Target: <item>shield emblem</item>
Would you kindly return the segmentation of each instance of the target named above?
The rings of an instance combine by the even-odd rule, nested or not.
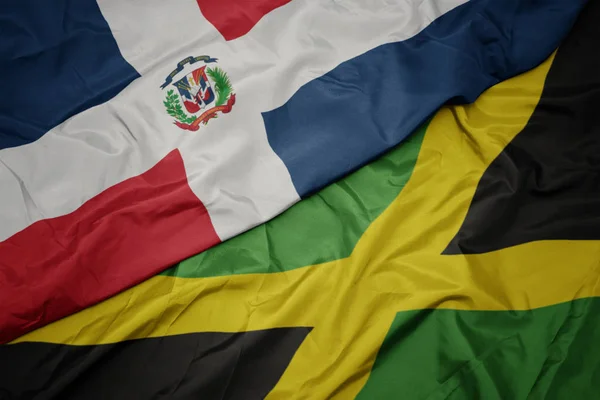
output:
[[[184,106],[189,113],[196,113],[205,108],[215,100],[215,95],[205,71],[206,65],[193,71],[174,83],[174,85],[178,90]]]
[[[161,86],[162,90],[167,89],[163,101],[167,114],[174,118],[173,123],[182,130],[197,131],[201,125],[207,125],[209,121],[216,118],[221,114],[227,114],[231,111],[236,99],[230,80],[226,72],[218,66],[208,67],[208,63],[216,63],[217,59],[205,55],[194,57],[188,57],[180,61],[175,69],[170,72]],[[197,62],[204,62],[204,65],[189,72],[191,68],[183,72],[186,65],[194,64]]]

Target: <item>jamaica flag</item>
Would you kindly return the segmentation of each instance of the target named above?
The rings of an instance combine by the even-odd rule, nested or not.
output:
[[[443,107],[407,141],[381,158],[301,202],[269,222],[206,251],[110,299],[30,333],[0,348],[0,399],[362,399],[591,399],[600,396],[600,157],[600,23],[600,3],[591,1],[558,51],[537,68],[490,88],[474,104]]]

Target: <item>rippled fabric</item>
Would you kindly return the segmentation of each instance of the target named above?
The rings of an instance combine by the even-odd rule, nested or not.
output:
[[[173,399],[260,399],[266,396],[278,380],[295,352],[311,329],[296,327],[239,333],[217,332],[196,333],[146,340],[134,340],[115,344],[79,346],[44,343],[23,343],[13,346],[0,346],[0,395],[2,399],[25,398],[37,398],[63,400],[148,399],[163,396]]]
[[[408,143],[400,145],[376,163],[371,164],[256,229],[98,304],[0,346],[0,354],[17,354],[23,374],[8,361],[3,368],[17,375],[6,386],[36,378],[36,387],[59,393],[66,378],[76,377],[76,389],[100,380],[112,397],[130,397],[131,391],[173,398],[332,399],[370,398],[451,399],[593,398],[600,391],[597,359],[600,326],[596,316],[600,297],[600,240],[572,236],[567,230],[562,238],[532,237],[517,243],[495,242],[496,250],[463,254],[445,252],[479,205],[482,183],[498,180],[488,188],[484,201],[497,199],[490,188],[503,187],[504,175],[487,173],[522,136],[528,144],[528,159],[541,160],[540,181],[556,176],[562,193],[577,193],[583,175],[596,173],[593,154],[576,155],[582,150],[594,149],[597,138],[576,129],[562,150],[545,143],[543,131],[551,138],[558,123],[568,114],[570,125],[584,124],[593,133],[596,122],[588,117],[587,101],[580,110],[573,99],[590,93],[590,84],[572,83],[587,77],[580,73],[596,40],[594,24],[600,18],[600,3],[590,3],[569,38],[559,50],[535,69],[487,89],[473,104],[444,106]],[[517,212],[524,207],[535,221],[536,216],[522,200],[523,192],[499,193],[509,199],[501,204]],[[252,370],[246,376],[253,377],[269,372],[257,385],[250,379],[239,380],[236,372],[249,370],[246,356],[251,353],[257,370]],[[192,397],[187,390],[210,382],[225,391],[213,396],[201,390]],[[565,159],[588,165],[572,174],[554,174],[563,169]],[[197,370],[195,361],[226,354],[225,361]],[[238,338],[258,332],[269,339],[241,343]],[[208,352],[199,337],[216,337]],[[82,353],[89,363],[81,367],[72,360]],[[152,382],[132,382],[118,379],[143,376]],[[540,212],[548,200],[547,196],[531,199],[540,205]],[[537,112],[552,113],[554,118],[536,118]],[[282,338],[294,338],[280,353]],[[510,234],[519,233],[520,222],[515,220]],[[520,178],[528,170],[508,171]],[[166,351],[174,359],[162,363]],[[132,351],[143,358],[127,359]],[[268,395],[254,389],[268,387]],[[137,365],[134,372],[122,366]],[[102,370],[104,364],[117,370]]]
[[[377,163],[368,166],[266,224],[171,270],[169,276],[157,276],[111,299],[20,338],[17,341],[90,346],[175,336],[194,332],[246,332],[277,327],[312,327],[267,398],[526,398],[529,395],[561,398],[566,391],[576,398],[598,392],[598,367],[591,354],[597,350],[598,324],[594,316],[599,295],[598,255],[600,242],[575,240],[534,241],[483,254],[442,254],[463,223],[481,179],[494,161],[515,138],[526,132],[532,116],[544,101],[543,87],[555,85],[553,67],[564,65],[563,54],[573,55],[570,43],[579,43],[586,30],[580,27],[559,52],[547,60],[539,68],[490,88],[472,106],[450,106],[439,111],[410,151],[402,145]],[[328,231],[312,218],[303,221],[295,211],[327,215],[327,221],[336,227]],[[290,249],[290,237],[299,229],[316,236]],[[354,187],[344,202],[327,201],[333,189]],[[419,150],[415,165],[399,161]],[[380,214],[373,205],[382,204],[385,198],[393,198]],[[354,245],[357,227],[371,221]],[[337,226],[349,226],[347,233],[336,232]],[[380,194],[381,203],[368,198]],[[397,179],[404,174],[411,174],[406,181]]]
[[[0,303],[9,305],[0,309],[0,344],[115,295],[185,259],[276,217],[301,199],[352,172],[402,142],[444,104],[472,102],[488,86],[537,66],[559,45],[586,1],[482,0],[337,1],[277,0],[237,1],[225,0],[217,5],[195,0],[161,1],[88,0],[47,2],[11,0],[1,11],[0,75],[5,96],[0,97]],[[289,265],[285,260],[266,264],[278,271],[347,256],[363,231],[378,212],[367,215],[341,249],[309,261],[302,256]]]
[[[109,100],[120,92],[140,75],[121,55],[116,41],[95,0],[82,0],[78,1],[56,0],[50,2],[31,0],[5,0],[0,11],[0,76],[2,80],[0,106],[0,149],[20,146],[35,141],[52,128],[76,114]]]
[[[260,19],[273,10],[286,4],[292,0],[272,0],[250,1],[242,2],[234,0],[222,0],[217,2],[209,0],[197,0],[199,6],[203,14],[219,31],[226,40],[233,40],[249,32]]]
[[[308,265],[344,258],[350,255],[357,242],[368,227],[404,188],[412,173],[427,126],[425,125],[415,133],[402,145],[346,178],[329,186],[318,193],[304,200],[273,220],[261,225],[242,235],[190,258],[167,270],[162,274],[170,276],[199,278],[235,274],[282,272]]]
[[[600,240],[600,127],[596,122],[597,111],[600,107],[600,57],[593,51],[600,43],[600,26],[591,21],[598,15],[597,6],[590,6],[572,34],[562,46],[549,74],[541,100],[525,128],[503,151],[488,168],[480,181],[468,214],[460,230],[444,252],[451,254],[462,253],[466,254],[487,252],[536,240],[558,240],[563,239]]]
[[[596,397],[600,388],[600,364],[595,356],[600,350],[600,326],[596,317],[600,309],[600,298],[588,298],[532,310],[518,310],[510,312],[443,310],[418,310],[399,312],[395,318],[380,350],[369,380],[356,399],[393,399],[399,396],[411,399],[526,399],[530,398],[551,399],[591,399]]]
[[[539,64],[557,47],[561,40],[572,25],[565,23],[568,15],[576,17],[578,9],[559,9],[567,4],[559,0],[542,2],[517,0],[473,0],[453,9],[414,36],[402,41],[395,41],[378,46],[357,57],[344,62],[322,76],[305,84],[285,103],[273,110],[263,113],[269,143],[288,169],[297,192],[303,197],[344,176],[351,170],[372,160],[403,140],[427,119],[433,112],[446,103],[457,104],[471,103],[487,88],[503,80],[526,71]],[[554,42],[545,27],[553,27]]]

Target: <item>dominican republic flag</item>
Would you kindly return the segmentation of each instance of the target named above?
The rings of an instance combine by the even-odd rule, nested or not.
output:
[[[340,178],[400,143],[443,104],[472,102],[489,86],[537,66],[559,46],[586,0],[218,0],[76,0],[5,0],[0,14],[0,342],[6,342],[26,332],[84,308],[144,280],[179,261],[268,220],[325,185]]]

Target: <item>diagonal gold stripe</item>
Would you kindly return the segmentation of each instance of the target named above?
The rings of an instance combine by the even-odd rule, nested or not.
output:
[[[282,273],[228,276],[200,279],[156,277],[102,303],[24,336],[16,341],[42,341],[72,344],[110,343],[130,339],[203,331],[240,331],[296,326],[314,327],[269,397],[273,399],[315,399],[335,397],[344,399],[354,397],[365,383],[377,352],[396,313],[401,310],[428,308],[496,310],[528,309],[600,294],[599,274],[600,242],[586,241],[535,242],[487,254],[444,256],[440,254],[462,224],[478,181],[489,164],[525,125],[540,97],[543,84],[553,57],[536,69],[487,90],[474,105],[443,108],[436,116],[427,131],[413,176],[401,194],[368,229],[349,258]]]

